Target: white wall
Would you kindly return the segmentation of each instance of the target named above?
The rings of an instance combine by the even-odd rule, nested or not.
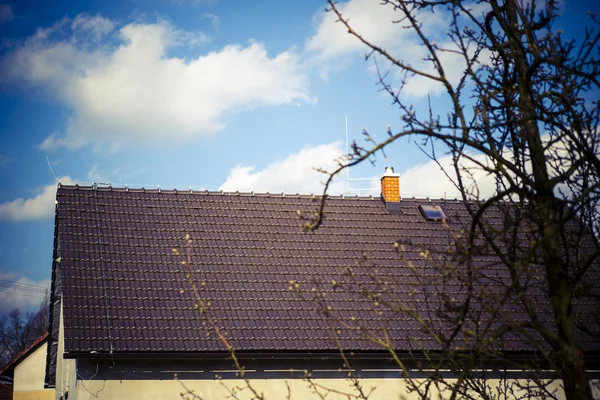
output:
[[[13,391],[13,400],[32,399],[48,400],[54,398],[54,390],[48,390],[44,389],[45,370],[47,345],[46,341],[19,363],[15,368],[14,372]]]

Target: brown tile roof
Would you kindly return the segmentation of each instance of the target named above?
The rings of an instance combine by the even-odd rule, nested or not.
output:
[[[424,220],[417,206],[429,200],[402,200],[398,213],[390,214],[381,199],[359,198],[330,198],[327,203],[325,224],[318,232],[301,233],[297,211],[310,215],[318,205],[311,196],[198,193],[61,186],[57,195],[56,257],[61,271],[65,332],[65,351],[69,353],[108,352],[113,347],[115,354],[141,352],[201,352],[224,351],[224,345],[207,331],[207,318],[212,317],[238,351],[334,351],[338,348],[334,337],[340,320],[374,330],[380,336],[382,323],[397,349],[436,348],[436,344],[413,319],[380,307],[361,293],[361,288],[373,287],[375,280],[386,281],[387,292],[380,292],[382,300],[399,299],[418,310],[426,310],[431,299],[426,291],[416,290],[413,269],[419,269],[422,275],[434,277],[436,273],[424,259],[423,249],[446,251],[451,233],[441,222]],[[194,308],[194,296],[185,276],[184,257],[173,254],[173,248],[186,252],[186,234],[193,240],[190,246],[193,278],[198,284],[201,298],[208,304],[208,314]],[[339,333],[343,348],[359,350],[381,350],[380,346],[360,337],[360,333],[342,327]],[[460,201],[435,201],[442,206],[452,225],[467,218],[465,207]],[[506,270],[491,256],[475,259],[500,286]],[[502,341],[503,348],[510,350],[528,350],[530,346],[507,334]],[[460,297],[465,288],[449,286],[447,293]],[[511,317],[522,318],[524,313],[514,303]],[[540,297],[539,310],[549,310],[548,302]],[[407,246],[401,258],[395,242]],[[502,223],[499,215],[491,215],[490,223]],[[325,302],[316,300],[315,293],[325,293]],[[586,346],[598,350],[600,346],[588,340]],[[541,317],[551,321],[551,313]]]

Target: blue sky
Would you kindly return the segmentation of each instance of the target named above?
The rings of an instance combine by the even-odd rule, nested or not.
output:
[[[331,168],[344,150],[346,115],[350,139],[359,139],[363,127],[382,139],[388,123],[394,131],[400,129],[399,113],[378,90],[372,62],[364,62],[364,48],[325,12],[324,0],[233,1],[217,0],[152,0],[54,1],[51,8],[33,0],[22,0],[0,5],[0,313],[13,307],[30,308],[40,302],[41,287],[48,287],[51,270],[54,195],[57,182],[47,163],[61,182],[87,184],[95,182],[148,187],[281,192],[320,192],[322,179],[311,167]],[[368,178],[380,175],[388,164],[402,174],[402,195],[439,197],[456,195],[439,170],[407,139],[387,151],[388,160],[379,158],[376,165],[365,164],[351,170],[352,177]],[[378,6],[375,0],[350,0],[340,5],[361,33],[403,58],[418,61],[420,50],[412,37],[399,31],[388,8]],[[581,35],[587,11],[600,8],[591,1],[567,1],[561,5],[563,16],[559,24],[571,36]],[[404,92],[418,110],[426,110],[427,96],[442,115],[447,103],[436,86],[414,79]],[[443,15],[430,15],[425,18],[428,35],[442,38],[447,24]],[[340,194],[346,190],[346,181],[339,179],[329,193]],[[377,181],[352,182],[352,189],[376,187]],[[355,193],[379,195],[367,190]]]

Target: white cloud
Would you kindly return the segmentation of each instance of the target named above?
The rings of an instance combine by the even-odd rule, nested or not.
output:
[[[102,183],[103,184],[112,182],[106,176],[99,172],[99,166],[98,164],[94,164],[87,174],[88,179],[92,182],[94,182],[98,184]]]
[[[369,42],[385,50],[393,57],[415,68],[435,75],[432,63],[423,59],[428,55],[427,50],[412,30],[403,28],[408,22],[396,23],[403,15],[389,4],[382,5],[371,0],[350,0],[336,5],[344,19],[348,19],[351,28]],[[370,49],[357,38],[349,33],[346,27],[341,22],[337,22],[337,16],[332,12],[320,12],[316,17],[318,25],[315,35],[306,41],[306,50],[313,55],[313,62],[320,66],[322,76],[327,79],[327,72],[332,69],[341,68],[348,64],[345,56],[369,53]],[[435,14],[427,10],[423,10],[414,14],[421,23],[424,34],[432,41],[437,41],[440,48],[452,51],[440,51],[438,55],[444,66],[446,76],[453,85],[458,84],[467,65],[461,56],[453,52],[457,47],[444,36],[449,23],[447,17],[440,9]],[[409,96],[422,97],[441,93],[445,89],[441,84],[423,77],[415,76],[408,79],[402,93]],[[376,58],[383,75],[389,70],[393,79],[392,84],[398,86],[404,77],[404,72],[380,56]],[[373,75],[377,71],[371,62],[367,68]]]
[[[5,273],[0,273],[0,313],[8,312],[16,307],[23,313],[27,311],[35,311],[40,305],[47,291],[49,295],[51,281],[48,279],[36,281],[26,277],[21,277],[15,280],[15,274]]]
[[[444,70],[444,75],[448,81],[453,87],[457,87],[464,75],[467,65],[464,58],[456,44],[450,41],[447,41],[442,43],[438,43],[438,48],[445,51],[438,51],[437,55]],[[416,75],[407,78],[402,94],[417,97],[425,97],[430,94],[435,95],[445,92],[445,88],[443,84],[423,76]],[[411,65],[426,73],[435,76],[439,75],[431,62],[422,60],[428,56],[424,47],[414,47],[412,56],[417,61],[411,63]],[[396,82],[401,82],[404,77],[404,72],[400,69],[391,65],[390,63],[385,63],[386,67],[393,72],[393,76]],[[485,49],[478,54],[478,62],[484,64],[489,62],[491,53]],[[469,49],[469,56],[473,57],[473,46]]]
[[[18,198],[14,200],[0,203],[0,220],[10,220],[17,221],[42,219],[54,216],[54,208],[56,195],[57,185],[54,183],[46,186],[36,195],[30,198]],[[65,184],[71,184],[74,182],[68,177],[63,177],[58,180]]]
[[[337,166],[337,162],[343,155],[342,144],[339,140],[332,143],[314,147],[308,146],[295,153],[288,155],[285,159],[276,161],[270,164],[266,168],[257,171],[254,166],[245,166],[239,165],[233,168],[220,190],[229,191],[285,193],[313,193],[318,194],[322,192],[326,178],[324,174],[317,172],[314,168],[321,168],[330,171]],[[334,195],[342,194],[346,188],[342,179],[336,179],[327,193]]]
[[[273,162],[260,171],[254,166],[238,165],[232,169],[220,189],[226,191],[286,193],[321,193],[326,176],[315,171],[313,167],[321,167],[329,171],[334,169],[344,153],[340,140],[332,143],[313,147],[308,146],[295,153],[289,155],[284,159]],[[462,199],[461,193],[455,186],[456,177],[452,155],[439,157],[439,164],[433,161],[416,165],[400,173],[400,188],[402,197]],[[459,163],[463,183],[470,198],[487,199],[496,194],[496,177],[482,169],[481,165],[490,167],[491,161],[486,155],[468,153],[469,158],[463,156]],[[379,196],[379,176],[362,183],[353,182],[351,189],[365,188],[351,194]],[[333,195],[339,195],[346,191],[343,171],[334,182],[329,191]],[[558,151],[562,161],[569,158],[563,143],[553,143],[549,152]],[[512,160],[512,153],[507,148],[504,154],[507,160]],[[543,135],[544,144],[549,142],[548,135]],[[550,168],[553,176],[560,171]],[[526,171],[530,173],[530,165]]]
[[[182,32],[163,21],[151,24],[131,23],[115,31],[113,22],[101,17],[81,14],[69,24],[65,19],[48,28],[41,29],[22,46],[3,59],[1,71],[5,77],[0,80],[25,82],[34,87],[44,89],[54,98],[68,106],[73,111],[64,133],[52,133],[39,147],[45,150],[58,147],[78,148],[88,144],[140,142],[161,140],[178,141],[213,134],[224,127],[224,115],[253,108],[309,101],[308,80],[294,51],[285,51],[271,57],[262,43],[253,42],[245,46],[230,45],[218,50],[187,59],[170,56],[168,51],[177,46],[195,46],[209,39],[202,32]]]
[[[10,21],[14,18],[14,13],[13,13],[11,5],[7,4],[0,4],[0,24],[3,23]]]
[[[440,165],[444,168],[450,178],[457,180],[452,156],[444,156],[439,159],[439,166],[434,160],[410,168],[401,174],[401,192],[404,197],[461,198],[460,192],[444,173],[441,169]],[[469,159],[463,156],[459,163],[461,174],[465,187],[471,198],[487,199],[497,194],[496,176],[484,171],[480,165],[493,169],[491,159],[483,154],[468,153]],[[572,165],[574,153],[569,151],[570,146],[563,140],[553,140],[546,132],[541,138],[546,154],[549,175],[552,178],[565,173]],[[555,188],[557,197],[570,196],[570,189],[565,182]],[[510,162],[514,162],[513,153],[510,148],[505,148],[502,153],[504,158]],[[569,180],[571,184],[580,179],[582,171],[575,172]],[[531,176],[532,172],[532,165],[528,162],[525,166],[525,173]],[[517,180],[516,176],[509,172],[513,180]]]
[[[103,17],[98,14],[95,16],[91,16],[85,12],[81,14],[77,15],[71,24],[73,35],[72,39],[84,43],[84,44],[89,41],[94,42],[98,42],[104,37],[113,31],[115,27],[115,23],[111,20]]]
[[[220,22],[221,22],[220,18],[216,15],[211,13],[206,13],[202,15],[202,19],[206,19],[210,20],[213,29],[218,30],[218,29],[220,26]]]
[[[439,159],[439,165],[434,161],[430,161],[410,168],[401,174],[400,183],[402,197],[435,198],[462,198],[460,193],[448,176],[455,181],[455,176],[453,160],[451,156],[444,156]],[[467,190],[474,190],[476,185],[478,192],[479,198],[488,198],[495,194],[495,181],[493,177],[479,168],[474,162],[465,159],[460,164],[462,168],[469,171],[470,177],[466,174],[462,174]],[[484,155],[471,156],[473,158],[484,165],[488,165],[487,159]],[[448,175],[443,172],[440,165],[444,168]]]
[[[344,153],[340,140],[332,143],[313,147],[308,146],[295,153],[289,155],[284,159],[273,162],[263,169],[257,171],[255,166],[238,165],[232,169],[220,189],[225,191],[287,193],[321,193],[326,176],[315,171],[314,167],[321,167],[329,171],[333,170]],[[434,160],[408,169],[401,174],[401,197],[461,198],[460,193]],[[476,181],[479,198],[490,198],[495,192],[495,179],[479,168],[474,162],[464,159],[460,165],[469,171],[471,177],[463,176],[468,190],[473,190]],[[334,180],[328,193],[338,196],[346,191],[344,172]],[[379,195],[379,176],[362,186],[376,189],[356,192],[360,195]],[[450,177],[454,178],[453,160],[451,156],[444,156],[438,161],[446,170]],[[486,157],[482,155],[472,156],[477,162],[487,165]],[[357,185],[353,183],[352,188],[356,189]]]
[[[396,47],[398,42],[402,41],[403,30],[399,29],[397,25],[392,23],[399,15],[394,12],[392,7],[379,5],[371,0],[351,0],[344,3],[338,3],[338,9],[346,19],[350,19],[350,24],[354,30],[370,41],[384,47],[392,46]],[[337,16],[332,12],[321,11],[316,17],[318,24],[317,33],[307,41],[306,46],[307,50],[316,52],[319,58],[330,59],[358,51],[365,52],[368,48],[346,30],[343,24],[337,21]]]
[[[46,137],[39,146],[38,146],[40,150],[48,150],[46,151],[52,150],[58,148],[56,147],[66,146],[66,142],[61,138],[59,136],[59,132],[56,132]]]

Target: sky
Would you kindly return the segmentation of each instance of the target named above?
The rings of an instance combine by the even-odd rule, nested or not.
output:
[[[44,1],[20,0],[0,5],[0,315],[17,306],[22,310],[36,309],[50,283],[56,186],[58,182],[154,188],[299,193],[321,193],[323,177],[313,169],[319,167],[330,170],[346,151],[346,119],[348,137],[362,144],[362,129],[368,130],[377,140],[385,137],[388,124],[393,132],[401,129],[400,112],[379,89],[373,61],[365,61],[365,47],[336,21],[323,0],[108,0],[79,2],[55,0],[49,8]],[[365,163],[351,169],[349,178],[375,178],[346,182],[345,175],[334,182],[329,194],[379,195],[377,178],[389,164],[400,174],[403,197],[454,197],[459,195],[438,168],[417,147],[413,139],[399,141],[373,164]],[[338,5],[358,31],[400,57],[419,65],[423,49],[393,23],[394,13],[374,0],[348,0]],[[448,107],[439,87],[415,78],[409,81],[402,95],[419,110],[426,110],[428,101],[439,111]],[[588,10],[599,11],[600,6],[593,1],[563,1],[559,26],[574,37],[582,34]],[[439,13],[424,17],[426,34],[442,38],[448,21]],[[452,76],[460,74],[461,65],[450,60]]]

